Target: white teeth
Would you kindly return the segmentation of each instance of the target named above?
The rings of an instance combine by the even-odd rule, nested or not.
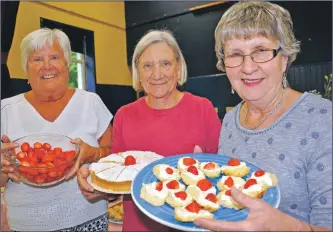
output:
[[[42,78],[44,79],[48,79],[53,78],[56,76],[53,74],[49,74],[47,75],[43,75]]]
[[[244,82],[247,83],[256,83],[260,81],[260,79],[252,80],[250,80],[244,79]]]

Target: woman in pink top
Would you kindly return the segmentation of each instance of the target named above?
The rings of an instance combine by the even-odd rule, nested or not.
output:
[[[153,30],[142,37],[135,49],[132,61],[133,81],[133,86],[136,91],[145,90],[146,96],[120,108],[115,117],[113,126],[112,153],[123,152],[129,150],[153,151],[166,157],[174,155],[201,151],[205,153],[217,153],[219,136],[221,124],[212,104],[208,99],[179,91],[176,87],[186,83],[187,71],[185,60],[173,35],[167,31]],[[164,231],[168,228],[152,220],[143,214],[134,204],[129,194],[124,196],[124,208],[123,231]],[[89,198],[97,195],[87,183],[85,179],[88,173],[86,168],[81,168],[79,182],[83,194]]]

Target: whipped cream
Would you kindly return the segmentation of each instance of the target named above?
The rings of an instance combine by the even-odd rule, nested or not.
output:
[[[231,177],[234,183],[234,186],[238,189],[239,189],[244,186],[245,182],[245,180],[240,177],[228,176],[224,176],[217,182],[219,182],[224,185],[224,188],[228,190],[228,189],[232,189],[230,188],[226,185],[224,184],[226,180],[230,177]]]
[[[161,181],[168,180],[178,180],[180,179],[179,170],[169,165],[165,164],[158,164],[160,165],[155,165],[157,166],[153,168],[155,169],[156,168],[157,173],[158,171],[158,177]],[[166,171],[167,168],[171,168],[173,171],[173,173],[172,174],[168,174]]]
[[[193,158],[191,157],[185,156],[187,157],[183,157],[178,160],[178,168],[180,171],[184,171],[188,169],[186,168],[190,167],[185,165],[184,164],[183,162],[184,158]],[[199,167],[199,163],[198,160],[194,159],[196,162],[196,163],[189,166],[194,166],[198,168]]]
[[[240,162],[240,165],[236,166],[223,165],[221,168],[222,171],[227,170],[233,170],[238,169],[244,167],[246,167],[246,163],[244,162]]]
[[[253,172],[250,178],[252,179],[256,179],[257,180],[257,184],[258,183],[265,185],[269,187],[272,187],[273,183],[272,179],[271,178],[269,173],[267,172],[266,171],[264,175],[259,177],[255,176],[255,172]]]

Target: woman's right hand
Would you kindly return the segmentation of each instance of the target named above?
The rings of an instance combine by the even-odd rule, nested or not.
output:
[[[77,175],[77,179],[79,187],[82,193],[87,200],[91,201],[95,200],[99,198],[103,198],[107,200],[114,199],[112,198],[116,198],[120,195],[112,195],[95,190],[88,182],[87,179],[90,174],[88,167],[83,166],[78,170]]]
[[[3,135],[1,139],[3,143],[1,145],[1,174],[6,176],[10,178],[19,184],[21,176],[18,171],[16,167],[15,167],[6,159],[5,154],[5,153],[9,152],[13,152],[9,150],[19,147],[18,146],[20,145],[13,143],[11,143],[8,137],[4,135]]]

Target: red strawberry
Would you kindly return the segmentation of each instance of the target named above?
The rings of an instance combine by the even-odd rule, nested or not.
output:
[[[193,174],[194,175],[198,175],[198,170],[195,166],[192,166],[188,167],[187,171]]]
[[[24,152],[28,152],[30,147],[29,143],[25,142],[21,145],[21,150]]]
[[[42,148],[46,151],[52,150],[51,149],[51,145],[48,143],[44,143],[42,146]]]
[[[244,189],[246,189],[255,184],[257,184],[257,183],[256,179],[248,179],[245,184],[244,187]]]
[[[240,165],[240,161],[239,160],[235,158],[231,158],[228,163],[229,166],[236,166]]]
[[[75,157],[76,153],[74,150],[72,150],[70,151],[64,152],[65,159],[66,161],[70,161],[71,160]],[[126,163],[126,158],[125,161]]]
[[[207,195],[205,199],[206,199],[214,203],[218,202],[217,201],[217,200],[216,196],[212,193],[211,193]]]
[[[29,159],[32,161],[37,163],[39,161],[37,155],[36,156],[35,152],[29,151],[31,152],[27,152],[29,153],[27,154]]]
[[[36,167],[37,166],[38,167],[38,171],[41,173],[48,173],[48,169],[47,168],[46,169],[47,165],[43,163],[37,163]]]
[[[190,166],[195,164],[196,162],[196,160],[192,158],[188,157],[187,157],[183,159],[183,164],[187,166]]]
[[[200,180],[197,184],[197,185],[202,191],[206,191],[212,187],[212,183],[208,180],[207,179],[204,179]]]
[[[27,161],[23,161],[19,164],[22,166],[26,167],[30,167],[30,163]]]
[[[132,156],[130,155],[126,157],[125,160],[125,166],[128,166],[136,164],[136,159]]]
[[[163,183],[161,182],[157,182],[155,188],[157,191],[161,191],[163,188]]]
[[[225,193],[225,195],[230,196],[231,196],[231,190],[227,190]]]
[[[26,153],[22,151],[18,153],[17,152],[16,158],[21,161],[22,160],[26,157]]]
[[[36,142],[35,144],[34,142],[34,147],[35,149],[39,149],[42,148],[42,144],[40,142]]]
[[[176,197],[182,199],[180,200],[185,200],[187,197],[187,193],[184,191],[180,191],[176,193],[175,194]]]
[[[48,177],[42,176],[36,176],[34,179],[35,183],[40,184],[45,183],[47,178]]]
[[[199,213],[199,212],[201,208],[200,206],[197,202],[193,202],[189,204],[185,207],[187,211],[194,213]]]
[[[230,188],[234,185],[234,182],[232,178],[230,177],[228,177],[224,183],[226,185]]]
[[[178,189],[179,188],[179,184],[178,181],[174,180],[171,181],[166,184],[166,185],[168,189]]]
[[[173,170],[169,167],[167,167],[166,170],[167,173],[171,175],[172,173],[173,175]]]
[[[253,174],[257,177],[259,177],[264,175],[265,173],[266,172],[262,170],[258,170]]]
[[[212,162],[207,163],[204,167],[204,169],[212,170],[215,169],[215,164]]]
[[[52,150],[56,153],[62,153],[62,151],[63,153],[62,148],[57,147]]]

